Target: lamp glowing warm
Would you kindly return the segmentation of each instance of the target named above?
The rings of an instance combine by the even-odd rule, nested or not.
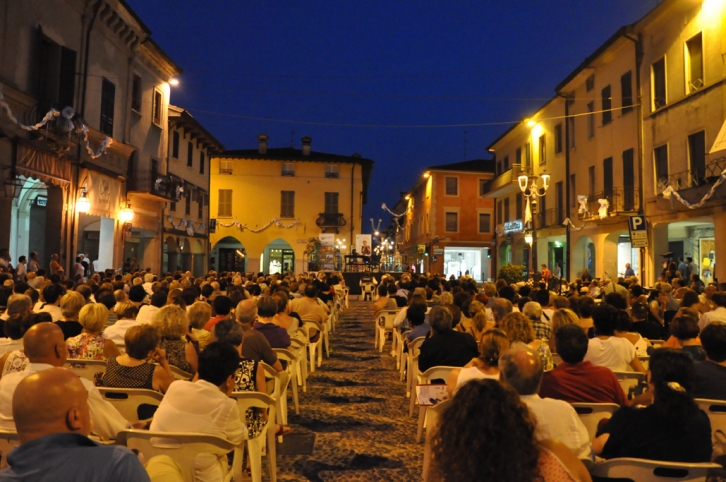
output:
[[[550,175],[545,173],[542,173],[540,177],[542,178],[543,182],[543,187],[546,192],[549,186],[550,176]]]
[[[379,236],[380,235],[379,231],[375,231],[374,234],[375,236]]]
[[[524,175],[520,175],[517,179],[518,179],[518,183],[521,191],[524,192],[526,191],[528,184],[528,180],[529,180],[528,176]]]
[[[526,123],[529,128],[533,127],[538,123],[532,119],[527,119]]]
[[[532,244],[533,240],[533,236],[531,232],[526,232],[524,238],[526,243],[530,245]]]
[[[429,172],[425,172],[423,175],[424,178],[428,178],[430,177],[430,173]]]
[[[175,77],[174,77],[170,79],[169,84],[172,86],[178,86],[179,84],[179,80]]]
[[[77,212],[82,213],[88,213],[90,210],[90,202],[88,198],[85,189],[81,194],[80,198],[76,202],[76,208]]]
[[[129,203],[127,203],[126,207],[125,207],[120,211],[119,216],[120,221],[125,224],[127,223],[131,223],[133,220],[135,214]]]

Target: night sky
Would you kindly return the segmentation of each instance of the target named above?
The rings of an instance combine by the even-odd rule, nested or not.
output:
[[[259,132],[270,135],[270,147],[300,147],[300,137],[312,136],[312,150],[345,155],[356,153],[376,161],[362,227],[371,232],[369,217],[382,218],[384,227],[389,219],[380,204],[393,205],[427,166],[490,157],[485,148],[513,122],[529,115],[553,95],[555,86],[622,25],[634,22],[655,6],[658,0],[507,0],[426,2],[420,1],[346,1],[126,0],[152,30],[154,39],[185,72],[172,92],[171,103],[186,108],[229,149],[255,149]],[[461,124],[496,124],[484,126],[465,126]]]

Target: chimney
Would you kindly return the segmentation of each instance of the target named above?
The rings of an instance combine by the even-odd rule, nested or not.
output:
[[[259,154],[264,155],[267,151],[267,147],[269,136],[263,133],[257,136],[258,138],[258,148]]]
[[[308,136],[306,136],[301,139],[302,143],[302,152],[303,156],[309,156],[310,154],[310,150],[311,146],[312,138]]]

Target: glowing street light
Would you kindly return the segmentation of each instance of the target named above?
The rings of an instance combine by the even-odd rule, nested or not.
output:
[[[84,189],[81,194],[76,203],[76,208],[77,212],[87,214],[90,210],[90,202],[87,196],[86,190]]]

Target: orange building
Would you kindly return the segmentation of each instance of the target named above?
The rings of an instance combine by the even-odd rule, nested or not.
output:
[[[401,219],[397,246],[404,269],[458,276],[468,272],[476,280],[486,280],[493,277],[489,252],[492,247],[494,224],[494,200],[484,196],[484,185],[494,177],[495,165],[491,160],[472,160],[456,163],[429,167],[419,179],[397,204],[397,209],[405,209],[406,215]]]

